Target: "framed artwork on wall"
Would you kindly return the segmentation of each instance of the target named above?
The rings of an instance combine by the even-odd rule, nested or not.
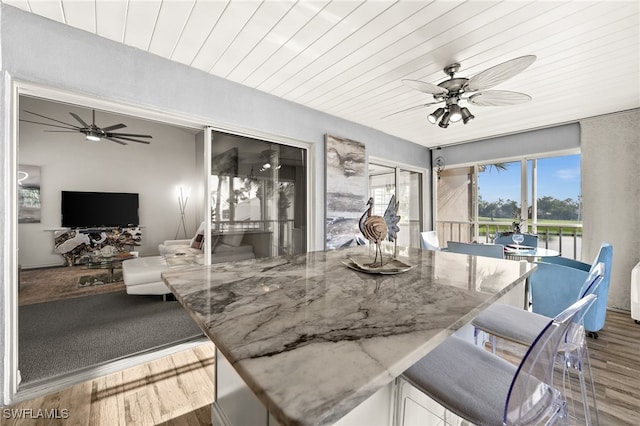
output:
[[[18,184],[18,223],[41,223],[41,218],[40,182],[40,167],[31,165],[19,165],[17,178]]]
[[[366,244],[358,228],[359,218],[366,209],[368,180],[366,170],[366,151],[363,143],[330,135],[325,135],[325,172],[326,204],[325,208],[326,230],[325,249],[331,249]]]

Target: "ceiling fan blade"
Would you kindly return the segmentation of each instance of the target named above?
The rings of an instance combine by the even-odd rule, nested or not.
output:
[[[25,112],[50,120],[72,127],[72,128],[81,129],[80,127],[58,120],[39,114],[29,111],[25,110],[24,112]],[[36,123],[39,124],[45,124],[43,123]]]
[[[44,130],[44,132],[52,132],[69,133],[79,133],[78,131],[74,130]]]
[[[115,142],[122,145],[127,145],[127,143],[120,141],[110,137],[104,137],[104,139],[106,139],[110,141]]]
[[[103,131],[106,132],[123,128],[128,127],[124,124],[120,123],[121,124],[118,124],[102,128]]]
[[[472,104],[480,106],[500,106],[513,105],[526,102],[531,100],[531,96],[523,93],[508,91],[489,90],[477,93],[469,97],[467,100]]]
[[[110,140],[116,139],[120,139],[130,141],[146,144],[150,144],[150,142],[149,141],[145,141],[133,139],[128,137],[124,137],[119,135],[108,135],[106,138]]]
[[[505,81],[521,72],[532,64],[536,59],[536,55],[527,55],[510,60],[487,69],[470,78],[466,85],[465,90],[468,91],[474,91],[486,89],[493,87]]]
[[[66,129],[71,130],[78,132],[80,131],[80,128],[76,128],[75,126],[69,127],[65,127],[53,124],[37,122],[29,120],[21,119],[20,120],[20,121],[25,122],[36,124],[44,125],[49,126]]]
[[[401,82],[405,85],[413,89],[426,93],[434,95],[444,95],[448,93],[448,90],[436,85],[429,83],[416,80],[404,79]]]
[[[86,128],[90,127],[83,119],[76,114],[72,112],[70,112],[70,115],[74,117],[77,121],[81,123],[84,128]]]
[[[382,119],[386,118],[402,113],[420,109],[428,106],[438,104],[444,102],[444,100],[442,101],[432,102],[415,106],[402,110],[395,112],[385,116],[381,117]]]
[[[135,134],[121,133],[114,133],[110,132],[109,131],[108,136],[115,137],[126,136],[133,137],[152,138],[152,136],[150,135]]]

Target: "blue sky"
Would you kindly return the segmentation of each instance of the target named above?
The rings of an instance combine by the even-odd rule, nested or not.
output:
[[[538,198],[548,195],[561,200],[568,198],[577,200],[580,193],[580,155],[575,155],[538,159]],[[493,168],[479,174],[479,191],[483,199],[490,202],[497,201],[500,197],[504,200],[510,199],[520,202],[520,162],[509,163],[506,171],[497,171]]]

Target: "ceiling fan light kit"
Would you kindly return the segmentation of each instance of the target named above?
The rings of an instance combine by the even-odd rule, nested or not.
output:
[[[461,120],[462,118],[461,110],[459,106],[455,103],[449,106],[450,121],[453,122],[457,122]]]
[[[429,113],[428,120],[431,124],[436,124],[437,120],[441,118],[445,112],[444,108],[440,107],[430,114]]]
[[[405,109],[394,114],[410,111],[419,108],[444,102],[445,107],[439,107],[426,117],[431,124],[437,124],[442,128],[447,128],[449,124],[461,121],[466,124],[475,117],[467,107],[460,107],[459,102],[464,101],[477,106],[502,106],[518,104],[529,101],[531,97],[523,93],[509,91],[491,90],[484,90],[495,86],[518,74],[532,64],[536,59],[536,55],[526,55],[496,65],[481,72],[470,78],[454,77],[460,68],[460,63],[454,63],[446,66],[443,70],[450,78],[436,85],[418,80],[402,80],[403,84],[413,89],[432,95],[435,101]],[[479,92],[466,96],[470,92]]]
[[[86,134],[85,139],[89,141],[97,142],[101,140],[100,136],[95,132],[90,132]]]
[[[449,126],[450,120],[450,115],[449,111],[446,111],[440,122],[438,123],[439,127],[443,128],[447,128]]]
[[[475,116],[471,113],[467,107],[463,107],[461,110],[462,119],[464,124],[467,124],[468,121],[475,118]]]

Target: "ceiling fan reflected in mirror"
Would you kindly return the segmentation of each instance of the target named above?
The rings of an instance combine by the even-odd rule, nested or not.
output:
[[[72,112],[68,113],[80,124],[80,126],[68,123],[30,111],[24,110],[24,112],[58,123],[65,125],[63,126],[56,124],[39,122],[25,119],[20,119],[20,121],[65,129],[66,130],[45,130],[45,132],[54,132],[69,133],[78,132],[84,134],[86,140],[90,141],[97,142],[103,139],[123,145],[127,145],[127,141],[146,144],[150,143],[149,141],[136,139],[139,138],[152,138],[151,135],[124,133],[117,133],[112,131],[128,127],[121,123],[105,127],[98,127],[95,123],[95,110],[92,110],[92,121],[90,125],[82,119],[79,115]]]
[[[281,164],[280,164],[278,156],[278,152],[272,149],[268,149],[262,151],[259,156],[259,159],[261,163],[260,171],[263,172],[269,170],[274,166],[276,170],[281,168]]]
[[[477,106],[503,106],[519,104],[531,100],[531,96],[519,92],[496,90],[485,90],[493,87],[515,76],[531,65],[536,59],[536,55],[527,55],[510,60],[487,69],[470,78],[454,76],[460,69],[460,63],[449,64],[443,70],[450,78],[438,84],[433,84],[417,80],[403,79],[402,83],[411,88],[432,95],[434,101],[396,112],[386,117],[418,109],[431,105],[444,104],[428,115],[428,121],[442,128],[447,128],[449,124],[461,121],[466,124],[475,117],[466,106],[460,106],[460,102],[464,101]]]

